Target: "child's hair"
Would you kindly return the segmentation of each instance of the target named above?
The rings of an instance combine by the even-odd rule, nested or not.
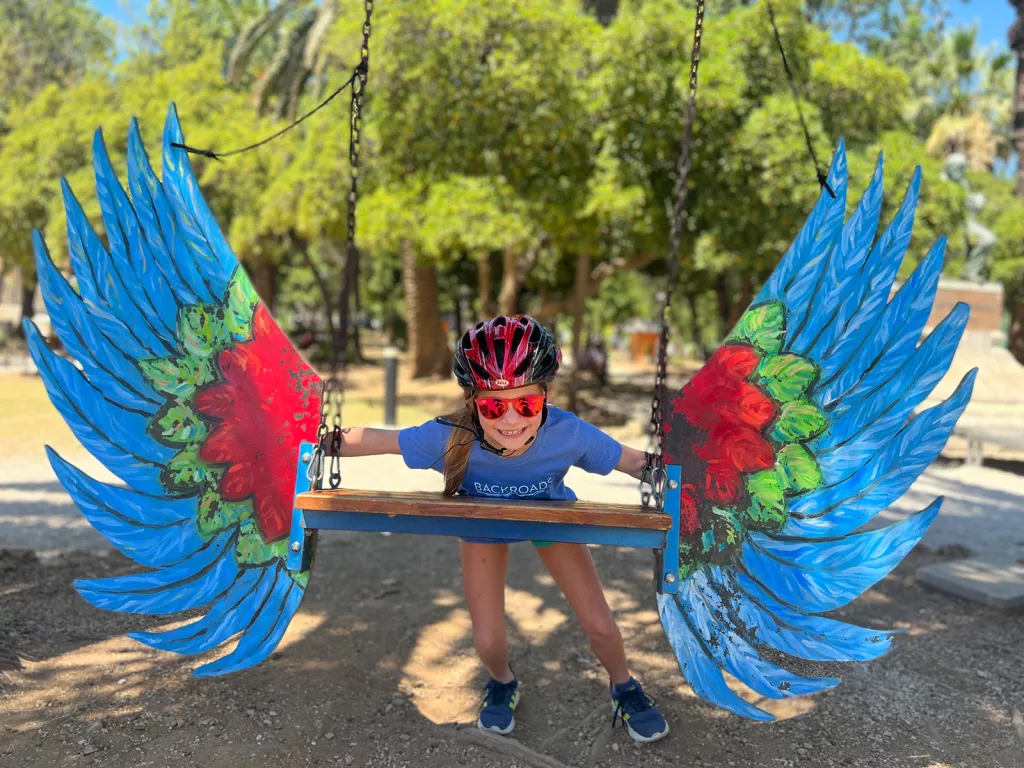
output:
[[[464,389],[465,407],[442,418],[467,429],[451,428],[443,463],[443,473],[445,481],[444,496],[455,496],[465,476],[474,439],[467,430],[477,430],[479,426],[474,415],[472,399],[475,392]]]

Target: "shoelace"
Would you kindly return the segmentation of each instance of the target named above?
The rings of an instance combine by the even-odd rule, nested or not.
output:
[[[507,683],[502,683],[492,678],[486,685],[484,699],[480,709],[490,705],[501,705],[507,703],[517,682],[516,679]]]
[[[612,726],[614,728],[618,719],[625,723],[624,714],[634,714],[642,712],[656,705],[656,700],[642,691],[639,687],[633,687],[617,697],[617,705],[613,713]]]

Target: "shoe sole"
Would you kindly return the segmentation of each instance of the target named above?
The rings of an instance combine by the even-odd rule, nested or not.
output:
[[[670,728],[667,722],[664,731],[658,733],[651,736],[645,736],[634,730],[627,720],[623,720],[629,735],[634,741],[642,743],[649,743],[657,741],[667,736],[670,732]],[[617,706],[613,699],[612,706],[613,715],[616,710]]]
[[[479,730],[495,733],[501,735],[509,735],[514,730],[515,724],[514,716],[506,729],[501,729],[496,726],[487,727],[483,725],[481,721],[478,718],[477,725]]]

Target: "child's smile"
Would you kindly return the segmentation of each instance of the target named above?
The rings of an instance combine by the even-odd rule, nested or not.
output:
[[[507,455],[515,455],[526,448],[536,436],[543,418],[544,390],[539,384],[512,389],[495,391],[480,391],[474,399],[476,411],[487,441],[496,447],[505,449]]]

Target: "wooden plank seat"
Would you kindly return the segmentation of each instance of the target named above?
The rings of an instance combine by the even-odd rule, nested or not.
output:
[[[474,497],[447,497],[436,493],[372,491],[348,489],[325,490],[313,488],[307,470],[313,458],[313,444],[303,443],[297,467],[296,488],[289,540],[288,568],[302,573],[311,569],[317,534],[321,530],[341,530],[457,536],[462,538],[548,541],[648,548],[657,552],[656,577],[660,589],[668,593],[676,591],[679,556],[680,466],[666,466],[668,479],[663,512],[639,506],[585,502],[505,499]]]
[[[296,500],[296,509],[327,512],[354,512],[392,516],[406,515],[572,524],[622,527],[666,532],[672,525],[671,517],[663,512],[649,510],[637,505],[618,505],[583,502],[540,500],[516,500],[473,497],[447,497],[439,494],[419,492],[386,492],[344,489],[312,491],[300,494]]]

